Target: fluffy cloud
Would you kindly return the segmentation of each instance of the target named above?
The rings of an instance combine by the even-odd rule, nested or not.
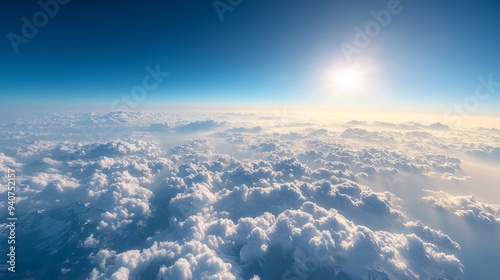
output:
[[[450,250],[460,250],[460,245],[451,239],[449,236],[438,230],[436,230],[424,225],[421,221],[416,221],[414,222],[409,222],[405,223],[405,226],[418,236],[424,240],[433,244],[435,244]]]
[[[92,274],[95,279],[108,278],[126,269],[131,277],[152,273],[151,267],[159,267],[156,276],[160,279],[236,279],[248,273],[262,277],[292,277],[300,274],[315,275],[342,273],[355,277],[364,277],[367,273],[393,276],[405,279],[438,275],[445,277],[457,277],[462,273],[463,265],[455,256],[442,253],[434,244],[425,242],[417,236],[371,229],[361,224],[371,225],[370,219],[377,219],[377,225],[399,223],[406,216],[391,204],[395,197],[389,193],[376,193],[344,176],[351,169],[350,165],[340,162],[323,162],[318,169],[312,169],[294,157],[284,158],[275,155],[267,160],[257,160],[246,163],[233,158],[212,153],[205,156],[197,154],[207,148],[207,141],[193,142],[173,148],[174,153],[180,155],[174,160],[178,165],[175,175],[167,178],[162,187],[155,192],[157,196],[167,199],[171,225],[162,234],[152,238],[153,245],[147,249],[110,253],[106,250],[95,256],[94,263],[103,263],[101,255],[108,256],[104,264],[96,267]],[[277,270],[271,268],[277,254],[287,256],[284,267]],[[302,159],[312,162],[326,154],[309,152]],[[439,242],[443,240],[427,239],[427,242]],[[184,158],[190,158],[190,163],[185,163]],[[439,232],[428,229],[437,236]]]
[[[157,277],[161,279],[237,279],[239,274],[234,265],[243,265],[242,274],[246,273],[245,268],[258,263],[257,271],[264,277],[278,276],[288,279],[301,275],[319,275],[323,273],[334,273],[339,270],[352,277],[361,277],[372,270],[376,271],[378,267],[384,267],[386,275],[397,275],[398,279],[412,279],[437,275],[454,278],[462,274],[463,266],[456,257],[439,252],[434,245],[424,242],[415,235],[395,234],[383,231],[373,231],[366,227],[356,225],[333,209],[328,210],[310,202],[306,202],[297,209],[288,209],[276,216],[267,212],[255,217],[240,218],[237,223],[208,214],[191,216],[179,225],[182,239],[175,241],[154,242],[152,246],[141,251],[133,250],[120,253],[101,249],[92,259],[97,266],[92,273],[92,279],[109,278],[126,270],[131,277],[145,273],[152,266],[160,265]],[[271,257],[277,254],[288,256],[283,261],[287,264],[286,269],[278,270],[270,265],[275,261]]]
[[[33,255],[46,257],[49,253],[55,268],[66,277],[86,276],[90,279],[268,279],[324,279],[328,277],[355,279],[460,279],[468,266],[458,258],[462,247],[443,229],[431,228],[425,220],[413,217],[414,206],[398,198],[389,186],[399,183],[405,185],[411,181],[473,184],[461,157],[478,149],[489,155],[477,157],[491,159],[500,143],[497,131],[482,130],[485,134],[472,146],[472,132],[453,130],[445,125],[411,123],[399,124],[357,121],[339,124],[275,116],[207,113],[200,115],[169,113],[114,112],[107,114],[69,114],[57,123],[59,116],[45,116],[35,120],[18,123],[19,128],[4,136],[3,140],[21,139],[0,150],[0,165],[19,167],[18,204],[25,228],[19,233],[26,240],[39,235],[25,246],[33,246]],[[460,218],[497,227],[500,222],[499,205],[482,203],[469,196],[452,196],[443,192],[428,191],[425,201]],[[43,276],[44,264],[31,261],[28,265]],[[98,141],[82,136],[81,130],[99,134]],[[1,224],[0,235],[6,235],[6,224]],[[50,246],[60,248],[57,252],[46,251]],[[60,130],[64,132],[62,139],[55,137]],[[32,134],[20,133],[31,128]]]
[[[443,191],[437,191],[425,190],[430,196],[423,197],[423,199],[438,208],[450,212],[459,217],[461,217],[474,224],[492,226],[497,228],[500,227],[500,205],[494,204],[490,204],[477,201],[474,196],[454,196]]]
[[[64,143],[54,143],[50,145],[35,143],[37,154],[48,155],[54,158],[44,157],[39,160],[34,157],[35,162],[43,168],[44,172],[36,172],[30,176],[20,176],[17,194],[19,201],[20,211],[31,211],[39,209],[51,209],[77,202],[104,210],[98,229],[108,227],[115,229],[130,224],[134,218],[149,215],[151,211],[149,201],[153,194],[149,187],[154,182],[155,174],[163,170],[167,170],[172,163],[166,158],[161,157],[163,153],[157,148],[157,143],[140,140],[114,140],[107,142],[84,145],[72,145]],[[21,153],[21,157],[26,156],[25,152]],[[36,154],[28,154],[32,157]]]

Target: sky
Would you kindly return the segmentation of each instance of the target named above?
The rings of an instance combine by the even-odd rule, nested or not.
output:
[[[3,109],[43,108],[48,110],[84,106],[116,109],[114,101],[135,94],[134,110],[148,105],[171,107],[176,106],[278,108],[286,106],[342,110],[406,111],[444,113],[451,109],[455,114],[465,107],[466,114],[500,116],[500,90],[500,54],[499,3],[495,1],[409,1],[262,1],[230,0],[212,1],[85,1],[77,0],[56,2],[43,0],[52,15],[48,15],[37,1],[5,1],[0,14],[0,62],[0,92]],[[481,85],[479,77],[490,80],[490,89],[478,98],[476,88]],[[24,18],[31,24],[35,21],[40,24],[31,35]],[[161,73],[160,79],[147,79],[152,68]],[[144,80],[148,82],[148,89],[144,91]]]
[[[500,3],[496,1],[423,0],[142,0],[3,0],[0,13],[0,186],[0,210],[15,203],[15,212],[0,211],[0,239],[17,234],[16,248],[0,246],[0,257],[15,250],[18,273],[6,276],[8,262],[0,261],[0,279],[36,278],[47,279],[251,279],[356,279],[497,279],[500,274],[500,187]],[[13,231],[6,215],[20,217]]]

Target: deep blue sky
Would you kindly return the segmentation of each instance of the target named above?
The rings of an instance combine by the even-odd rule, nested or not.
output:
[[[478,76],[492,74],[495,81],[500,81],[500,3],[493,1],[421,0],[417,1],[401,0],[402,12],[392,16],[390,24],[381,31],[361,53],[357,67],[373,69],[362,78],[363,88],[352,94],[339,95],[324,81],[325,73],[335,73],[348,66],[340,48],[341,42],[353,44],[356,27],[364,28],[372,18],[369,11],[386,9],[388,1],[323,1],[285,0],[281,1],[245,0],[231,12],[224,13],[224,21],[220,20],[211,1],[151,1],[92,1],[74,0],[60,7],[60,11],[26,44],[19,45],[19,53],[15,53],[7,36],[11,32],[20,35],[24,16],[31,21],[34,13],[42,9],[35,1],[9,1],[3,3],[0,15],[2,39],[0,43],[0,91],[3,107],[19,104],[34,104],[46,106],[53,104],[108,104],[142,83],[148,65],[160,65],[161,70],[171,73],[157,88],[149,93],[145,104],[205,104],[211,106],[234,104],[258,106],[320,106],[324,108],[358,108],[415,110],[440,112],[474,94]],[[500,86],[489,99],[481,101],[476,114],[500,114]]]

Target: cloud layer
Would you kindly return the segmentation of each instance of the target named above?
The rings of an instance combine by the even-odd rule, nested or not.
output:
[[[481,160],[491,160],[500,144],[498,132],[485,130],[480,144],[470,145],[470,132],[454,130],[442,124],[364,122],[359,120],[328,125],[273,116],[226,114],[196,116],[139,112],[114,112],[107,114],[67,114],[59,124],[52,115],[30,121],[19,122],[17,131],[11,128],[1,139],[6,145],[0,154],[1,176],[7,166],[19,169],[18,205],[25,249],[34,248],[33,255],[51,257],[60,277],[99,279],[264,279],[461,279],[466,275],[467,265],[458,257],[463,247],[444,230],[432,227],[416,215],[411,203],[397,196],[401,185],[413,188],[412,181],[449,184],[472,184],[474,180],[463,165],[462,156],[473,156]],[[500,206],[481,202],[468,195],[454,196],[435,187],[424,191],[422,201],[480,227],[498,228],[500,221]],[[39,274],[48,273],[43,263],[27,258],[27,264],[32,265],[31,273]],[[6,235],[6,224],[1,224],[1,235]],[[89,130],[93,136],[82,139]],[[6,202],[4,190],[0,195]],[[57,138],[61,131],[64,139]]]

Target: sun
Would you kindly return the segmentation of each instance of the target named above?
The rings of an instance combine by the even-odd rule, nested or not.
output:
[[[378,74],[380,67],[373,60],[364,60],[348,65],[337,63],[328,65],[318,73],[314,73],[318,82],[321,93],[330,96],[351,98],[359,96],[372,95],[379,94],[380,84],[381,79]]]
[[[345,90],[352,90],[358,87],[360,83],[360,79],[359,74],[352,70],[342,70],[340,71],[334,75],[333,80],[334,84],[338,89]]]

